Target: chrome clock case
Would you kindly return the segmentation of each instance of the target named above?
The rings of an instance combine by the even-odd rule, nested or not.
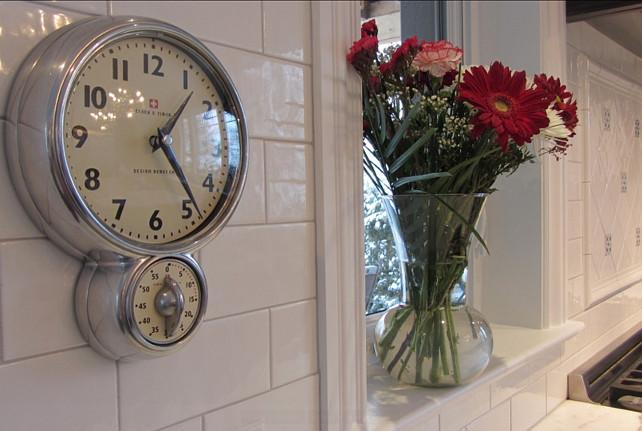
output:
[[[194,335],[204,315],[207,302],[207,285],[202,270],[191,254],[212,240],[228,221],[239,201],[247,174],[249,143],[242,103],[230,78],[216,57],[198,40],[186,32],[170,24],[144,17],[98,17],[73,23],[50,34],[30,52],[16,75],[7,106],[7,119],[5,129],[5,145],[10,174],[18,196],[33,222],[56,244],[67,253],[85,262],[76,287],[76,317],[82,335],[95,350],[107,357],[117,359],[164,355],[183,347]],[[116,235],[93,214],[74,187],[64,156],[62,131],[65,105],[78,74],[93,55],[108,44],[133,35],[152,37],[170,43],[201,62],[200,66],[210,73],[232,121],[236,140],[230,143],[228,176],[219,203],[198,229],[176,240],[155,244],[137,242]],[[152,337],[141,333],[139,323],[134,320],[135,311],[132,299],[137,282],[158,264],[172,259],[191,270],[198,288],[199,308],[189,319],[189,331],[167,343],[158,342]]]

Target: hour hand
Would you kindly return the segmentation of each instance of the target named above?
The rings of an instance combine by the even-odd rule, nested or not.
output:
[[[202,218],[202,216],[195,199],[188,182],[176,157],[172,147],[172,139],[170,135],[165,135],[161,129],[157,129],[158,135],[159,146],[162,150],[180,181],[183,187],[195,208],[200,218]]]
[[[160,148],[163,144],[162,140],[164,136],[169,136],[182,112],[189,101],[193,93],[193,90],[186,98],[174,113],[160,129],[157,137],[154,136],[150,137],[150,145],[152,146],[153,152]]]

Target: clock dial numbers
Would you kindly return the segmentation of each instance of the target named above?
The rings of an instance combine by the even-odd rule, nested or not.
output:
[[[228,137],[238,140],[238,130],[227,126],[230,114],[225,112],[223,100],[201,62],[187,55],[170,42],[148,37],[131,36],[110,44],[93,54],[78,73],[76,81],[66,100],[63,122],[64,157],[70,171],[74,188],[93,216],[112,234],[129,241],[152,245],[169,243],[191,235],[207,222],[219,203],[229,175],[229,158]]]

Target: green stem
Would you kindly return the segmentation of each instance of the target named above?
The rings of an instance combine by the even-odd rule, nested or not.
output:
[[[442,364],[442,372],[444,376],[450,374],[450,367],[448,363],[448,352],[446,344],[447,338],[449,342],[451,337],[447,337],[448,330],[447,327],[442,324],[440,324],[438,335],[440,342],[440,356]],[[447,311],[438,310],[438,313],[440,317],[440,323],[441,323],[442,312],[448,321]]]
[[[439,369],[440,367],[440,363],[439,359],[440,353],[440,338],[441,331],[440,326],[440,318],[438,310],[434,310],[432,320],[433,320],[432,341],[432,364],[429,376],[430,382],[434,384],[438,383],[440,379]]]
[[[458,349],[457,344],[458,343],[457,336],[455,330],[454,318],[453,314],[452,309],[449,304],[446,308],[447,333],[448,337],[453,365],[453,376],[455,383],[460,383],[461,378]]]
[[[388,353],[392,347],[392,344],[401,327],[409,316],[414,311],[412,307],[408,307],[395,314],[389,327],[385,333],[382,337],[379,342],[379,348],[380,354],[379,354],[381,361],[384,361]]]
[[[411,349],[408,349],[408,350],[407,354],[405,358],[402,362],[397,376],[397,380],[401,380],[401,376],[404,371],[405,370],[413,352]]]
[[[419,330],[415,332],[415,337],[417,338],[416,349],[416,371],[415,382],[422,382],[423,366],[424,358],[428,357],[427,349],[429,344],[428,338],[431,330],[431,323],[429,312],[423,310],[418,314],[420,315],[419,322]]]

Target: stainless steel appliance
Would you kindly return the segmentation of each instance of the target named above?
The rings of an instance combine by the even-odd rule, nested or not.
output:
[[[573,400],[582,401],[618,408],[642,412],[642,328],[635,332],[619,338],[612,343],[584,364],[568,375],[569,398]]]

